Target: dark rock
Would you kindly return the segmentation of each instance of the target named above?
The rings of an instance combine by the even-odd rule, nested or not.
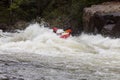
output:
[[[16,30],[17,29],[24,29],[30,24],[28,22],[24,21],[18,21],[13,24],[9,24],[9,25],[4,23],[0,23],[0,29],[5,32],[7,31],[11,31],[12,32]]]
[[[30,24],[28,22],[24,21],[18,21],[13,25],[8,26],[11,28],[8,28],[8,31],[15,31],[17,29],[24,29]]]
[[[113,37],[120,37],[120,12],[116,13],[112,13],[106,14],[100,17],[104,17],[105,19],[105,23],[101,31],[101,34]]]
[[[98,33],[102,34],[106,36],[116,37],[120,37],[120,2],[114,3],[116,2],[110,2],[112,3],[108,3],[104,4],[106,3],[99,5],[95,5],[89,8],[87,8],[83,11],[85,11],[83,16],[84,32],[89,33],[96,33],[94,34]]]
[[[0,29],[4,31],[6,31],[7,27],[7,24],[3,23],[0,23]]]

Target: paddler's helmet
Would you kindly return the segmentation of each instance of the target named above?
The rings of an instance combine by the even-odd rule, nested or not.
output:
[[[58,29],[59,28],[53,27],[53,32],[55,32],[56,34],[56,32]]]

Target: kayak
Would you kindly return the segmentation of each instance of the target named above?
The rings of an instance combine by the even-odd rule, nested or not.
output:
[[[59,29],[55,27],[53,27],[53,32],[60,36],[60,38],[68,39],[66,38],[70,37],[70,33],[69,32],[70,30],[63,31],[62,29]]]
[[[65,33],[61,35],[60,38],[66,39],[71,36],[70,35],[69,33]]]

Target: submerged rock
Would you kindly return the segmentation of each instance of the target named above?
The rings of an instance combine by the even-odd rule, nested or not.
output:
[[[120,2],[106,2],[108,3],[104,3],[99,5],[94,5],[89,8],[85,8],[84,10],[83,21],[84,28],[84,32],[89,33],[96,33],[94,34],[99,33],[107,36],[116,37],[120,37]]]

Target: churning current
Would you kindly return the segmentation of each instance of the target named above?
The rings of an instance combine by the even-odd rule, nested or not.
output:
[[[112,39],[108,37],[104,37],[100,35],[92,35],[84,34],[84,33],[79,36],[75,37],[71,36],[69,38],[65,39],[59,38],[59,36],[52,32],[52,29],[46,28],[42,25],[35,23],[37,24],[32,24],[28,26],[25,30],[20,30],[14,33],[4,32],[0,31],[0,54],[5,55],[10,55],[15,60],[23,62],[30,62],[39,67],[40,68],[35,68],[27,67],[27,70],[19,70],[14,73],[22,75],[25,77],[25,80],[75,80],[120,80],[120,40],[119,38],[115,39]],[[8,56],[6,59],[10,58]]]

